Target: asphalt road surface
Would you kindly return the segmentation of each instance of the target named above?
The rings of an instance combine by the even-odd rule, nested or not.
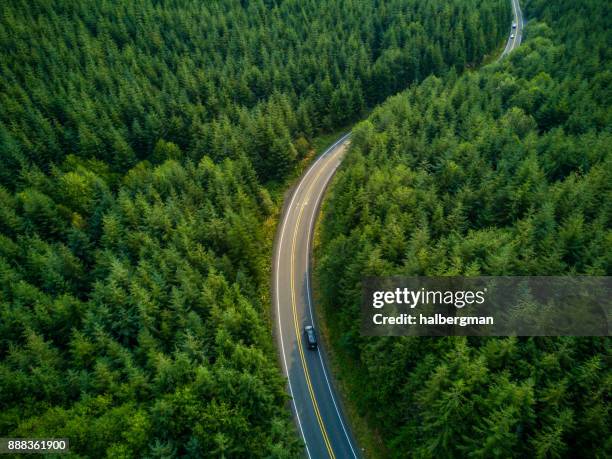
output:
[[[287,199],[275,242],[272,285],[273,308],[276,322],[276,335],[283,371],[287,377],[292,409],[299,432],[304,442],[306,454],[309,458],[358,458],[362,456],[344,416],[338,395],[335,391],[320,339],[318,350],[309,350],[304,335],[304,326],[313,324],[317,328],[314,316],[310,280],[311,241],[321,200],[326,188],[342,160],[350,141],[350,133],[343,136],[316,160],[305,173]],[[512,0],[515,27],[509,33],[515,36],[509,39],[500,59],[521,44],[523,21],[518,0]]]
[[[504,58],[508,54],[518,47],[520,46],[522,40],[523,26],[523,21],[522,12],[520,7],[519,0],[511,0],[513,12],[514,20],[513,25],[516,25],[516,27],[512,28],[509,34],[509,37],[505,48],[499,58],[500,59]]]
[[[347,133],[318,158],[303,176],[292,193],[284,210],[284,216],[278,231],[274,255],[273,290],[273,300],[277,323],[277,340],[279,344],[283,369],[288,378],[288,386],[292,400],[292,406],[297,425],[305,444],[307,456],[314,459],[323,458],[354,458],[360,456],[339,404],[339,400],[332,384],[320,341],[318,350],[309,350],[304,335],[304,325],[315,325],[310,285],[310,249],[312,235],[322,196],[329,182],[340,164],[349,142]]]

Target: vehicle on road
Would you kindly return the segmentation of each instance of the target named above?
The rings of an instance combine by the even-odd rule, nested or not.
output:
[[[511,34],[510,39],[514,39],[515,38],[515,34]]]
[[[516,29],[517,25],[516,23],[512,23],[512,28],[515,29]]]
[[[308,346],[308,348],[312,350],[316,350],[318,346],[315,331],[313,326],[309,325],[308,325],[304,327],[304,332]]]

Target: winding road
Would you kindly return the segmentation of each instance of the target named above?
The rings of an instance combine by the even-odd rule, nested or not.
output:
[[[308,350],[303,333],[304,325],[315,324],[310,284],[310,249],[314,226],[323,194],[341,161],[348,146],[350,134],[346,134],[324,152],[307,171],[300,180],[285,208],[284,217],[278,231],[274,257],[273,284],[273,300],[277,322],[277,336],[284,371],[287,377],[293,412],[309,458],[359,458],[355,443],[346,422],[329,374],[328,366],[324,359],[321,343],[318,350]]]
[[[361,458],[361,451],[357,446],[342,410],[339,397],[336,393],[325,356],[325,350],[319,341],[319,350],[308,350],[303,332],[304,326],[316,323],[310,284],[310,267],[311,243],[322,197],[335,172],[342,160],[350,142],[350,133],[343,136],[325,151],[310,167],[301,178],[287,200],[275,242],[273,265],[272,290],[273,307],[276,323],[276,335],[283,371],[287,377],[292,409],[297,426],[304,443],[306,455],[312,459],[327,458]],[[522,37],[522,16],[518,0],[511,0],[516,28],[508,33],[515,36],[509,39],[500,59],[520,45]]]

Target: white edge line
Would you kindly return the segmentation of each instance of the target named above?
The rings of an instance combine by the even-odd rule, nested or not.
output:
[[[291,403],[297,419],[299,429],[302,436],[308,457],[311,458],[304,432],[300,419],[294,397],[288,370],[284,345],[280,315],[280,303],[278,285],[279,287],[280,255],[282,248],[282,243],[286,221],[290,213],[293,202],[306,178],[315,167],[317,163],[331,151],[340,143],[350,136],[351,131],[343,136],[325,151],[309,168],[301,180],[293,195],[282,222],[281,230],[278,248],[275,278],[277,313],[279,332],[284,369],[287,377],[288,385],[291,397]]]
[[[322,357],[319,351],[319,356],[324,375],[329,391],[335,409],[342,428],[354,457],[357,458],[356,454],[339,410],[330,384]],[[314,325],[314,319],[313,314],[309,280],[310,278],[310,236],[307,239],[307,254],[306,285],[309,310],[311,321]],[[314,217],[318,214],[317,209],[323,193],[326,188],[327,184],[335,174],[336,171],[340,164],[340,163],[334,167],[331,173],[325,181],[324,185],[315,201],[315,207],[310,219],[309,228],[310,235],[312,235],[314,221]]]

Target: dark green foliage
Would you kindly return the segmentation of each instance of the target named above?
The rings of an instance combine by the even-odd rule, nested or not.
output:
[[[357,367],[349,380],[360,382],[351,395],[359,410],[382,436],[392,457],[542,457],[608,457],[612,454],[610,400],[612,383],[610,339],[604,338],[473,339],[365,338],[359,335],[360,280],[366,275],[551,275],[564,273],[612,275],[612,166],[611,99],[610,4],[599,0],[550,2],[533,0],[526,7],[533,19],[526,32],[527,41],[505,61],[459,77],[431,78],[386,102],[354,130],[353,146],[331,192],[323,226],[318,276],[327,317],[339,351]]]
[[[254,451],[279,457],[297,454],[298,449],[284,407],[284,385],[272,356],[268,329],[262,315],[259,286],[263,286],[261,218],[267,210],[255,198],[264,191],[249,183],[250,165],[228,160],[217,166],[206,156],[197,165],[169,160],[154,168],[143,163],[124,176],[119,193],[112,195],[99,175],[84,167],[55,171],[52,177],[38,177],[38,182],[11,199],[4,190],[3,211],[13,228],[13,237],[0,236],[0,357],[0,406],[0,430],[19,436],[59,435],[69,437],[75,451],[94,457],[105,451],[110,457],[152,455],[162,447],[180,454],[201,456],[221,447],[227,456],[252,457]],[[44,190],[54,190],[62,196],[48,196]]]
[[[291,144],[302,132],[311,135],[317,131],[343,126],[360,115],[364,108],[432,73],[477,62],[500,41],[510,18],[507,0],[417,1],[394,0],[376,1],[295,0],[279,2],[199,1],[41,1],[9,0],[0,4],[0,106],[0,142],[3,152],[0,164],[2,183],[14,185],[15,176],[24,162],[32,161],[47,171],[52,163],[60,164],[66,153],[102,160],[114,171],[124,171],[144,158],[160,162],[172,154],[159,147],[159,139],[176,144],[186,156],[198,161],[205,153],[215,159],[247,155],[262,179],[278,178],[295,164],[296,154]]]

